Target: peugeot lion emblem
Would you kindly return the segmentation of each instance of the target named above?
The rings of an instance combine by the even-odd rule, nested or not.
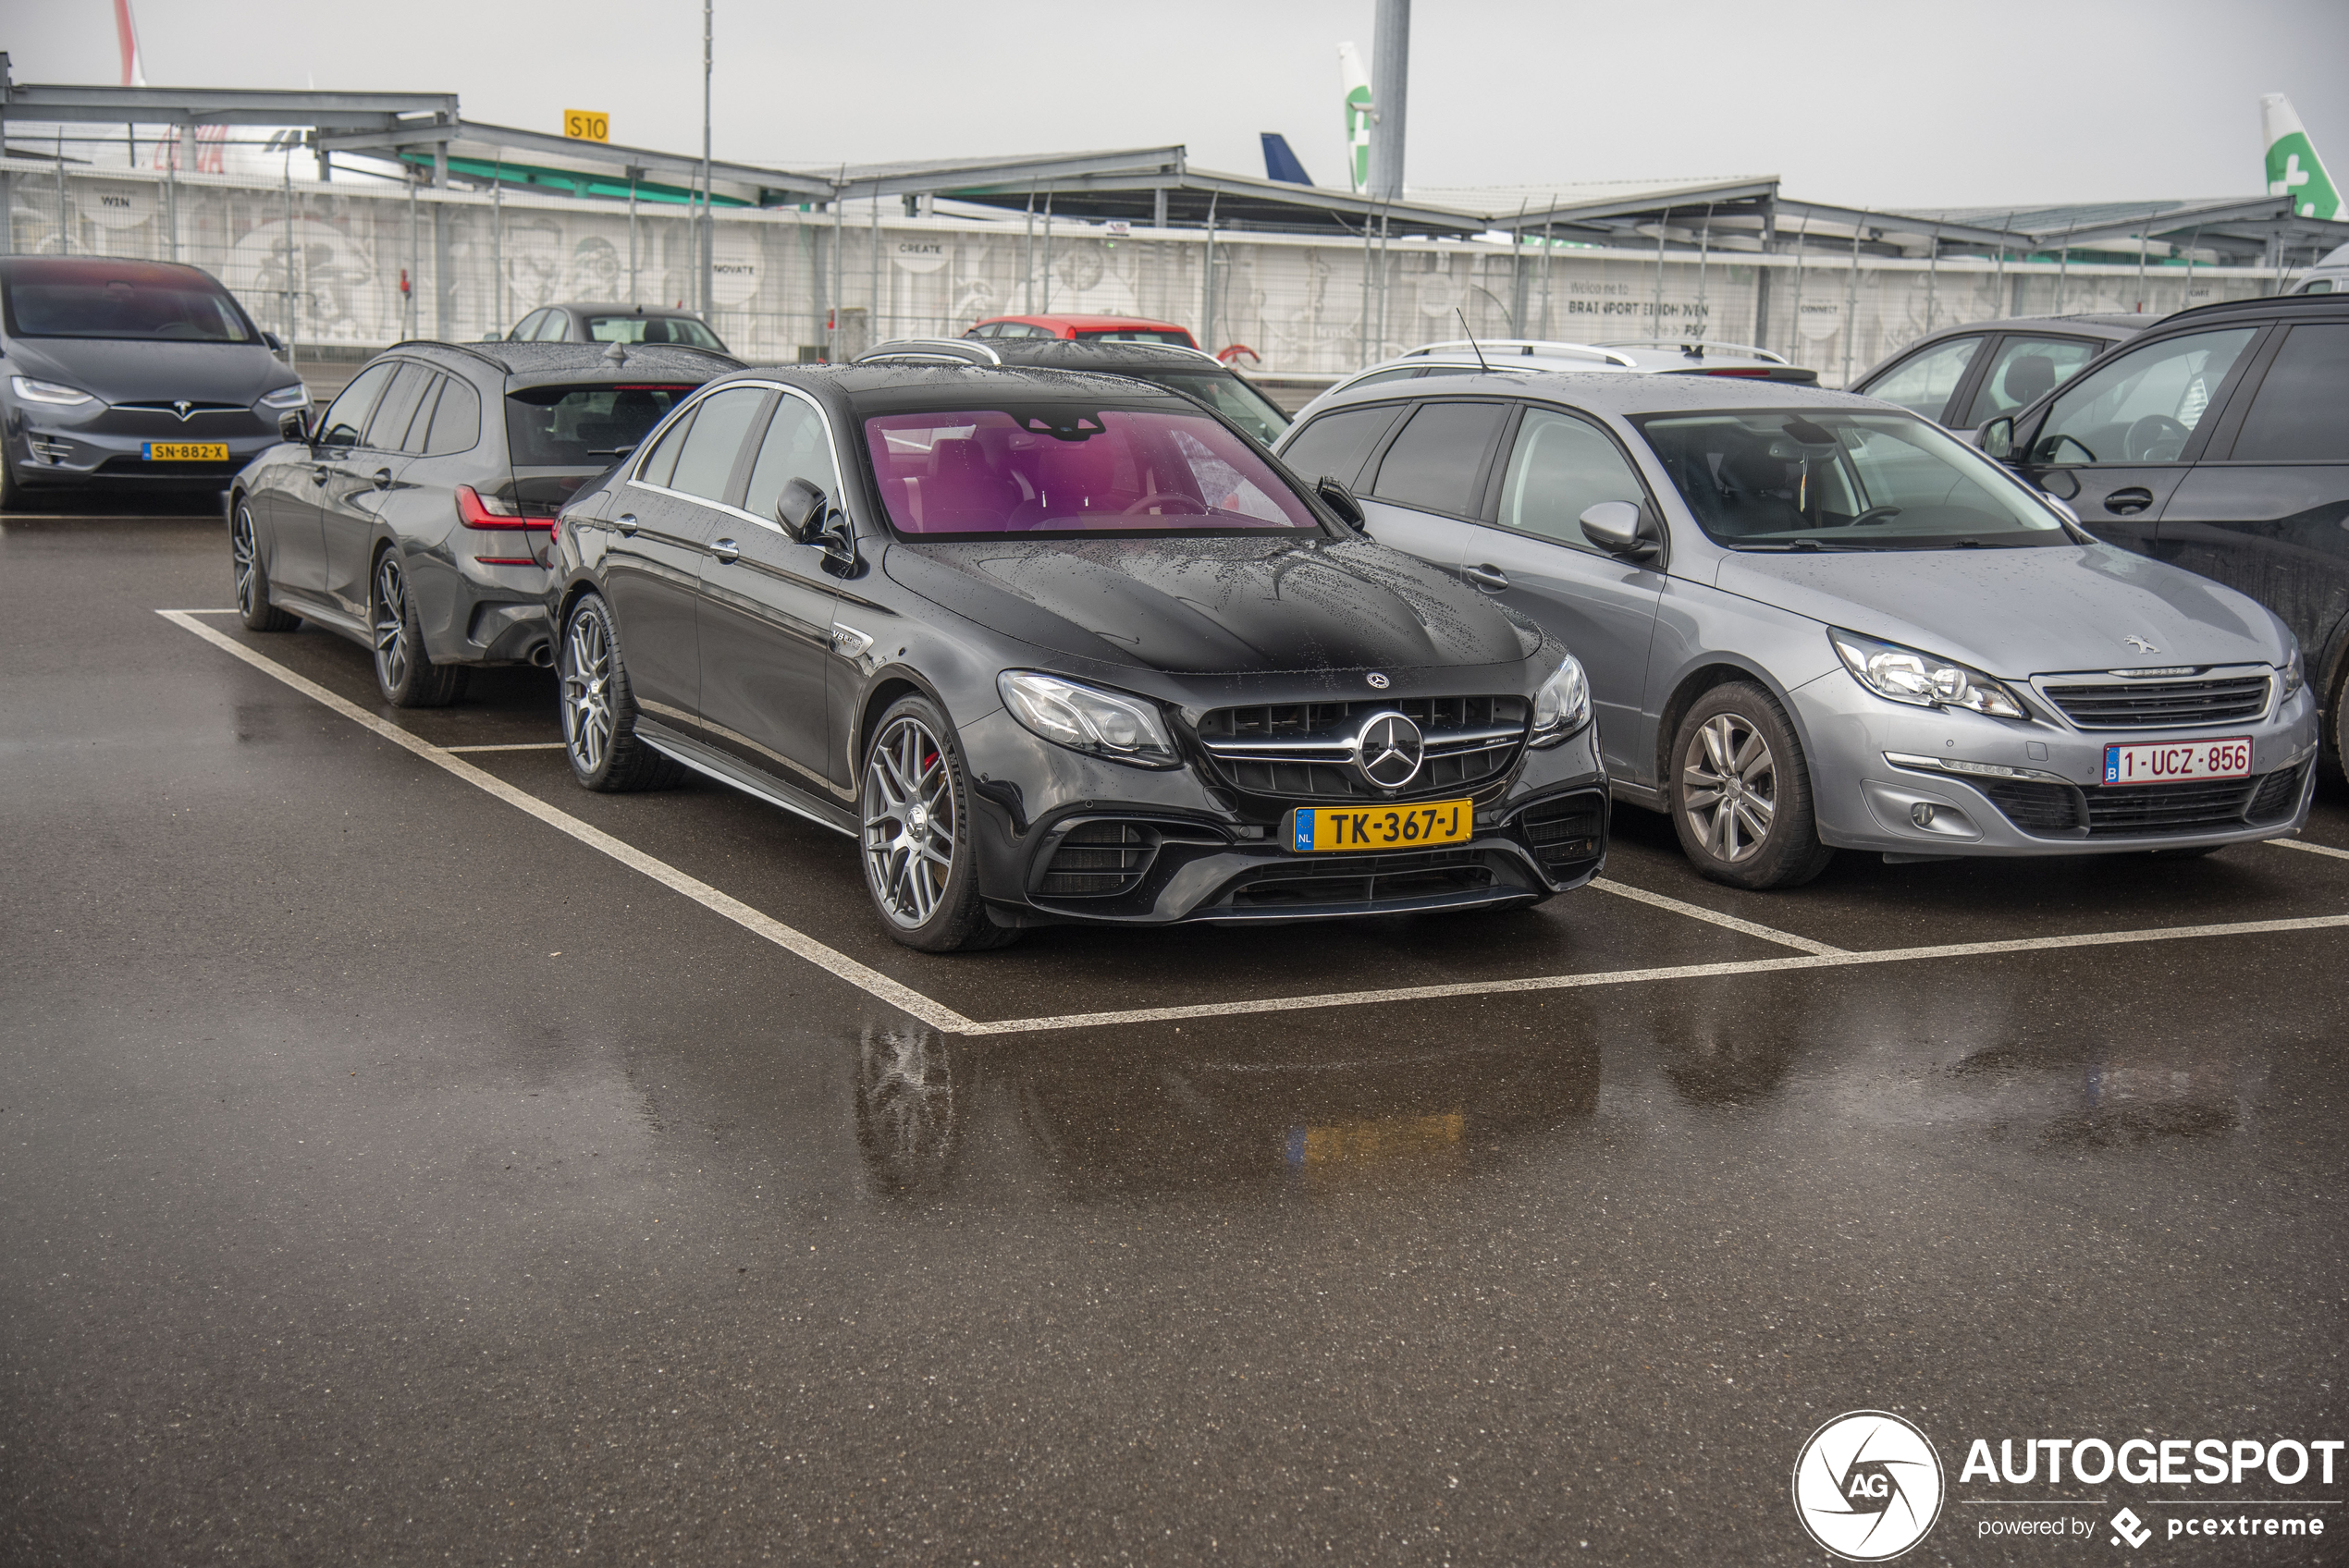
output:
[[[1389,687],[1391,679],[1384,673],[1377,671],[1370,671],[1366,677],[1367,683],[1374,689],[1383,691]]]
[[[2142,637],[2133,634],[2123,638],[2125,643],[2142,653],[2149,655],[2159,654],[2161,650]]]
[[[1420,770],[1424,752],[1421,732],[1414,722],[1401,714],[1387,712],[1373,716],[1365,725],[1354,745],[1356,765],[1368,781],[1384,790],[1397,790],[1410,781]]]

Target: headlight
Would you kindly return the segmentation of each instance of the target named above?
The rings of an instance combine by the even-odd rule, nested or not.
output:
[[[2306,687],[2305,665],[2302,651],[2294,639],[2281,671],[2280,702],[2289,700]]]
[[[1093,755],[1151,768],[1172,768],[1180,763],[1156,708],[1139,698],[1096,689],[1037,672],[1006,671],[998,676],[999,693],[1010,712],[1025,727],[1051,741]]]
[[[11,377],[12,387],[18,397],[29,401],[59,406],[72,406],[94,401],[91,395],[74,386],[43,381],[20,375]]]
[[[1590,692],[1586,673],[1577,659],[1568,654],[1537,692],[1533,702],[1532,742],[1535,746],[1556,742],[1580,728],[1590,715]]]
[[[278,410],[301,410],[308,407],[311,399],[305,385],[298,382],[293,385],[274,389],[264,394],[258,400],[259,406]]]
[[[2029,717],[2020,704],[1998,681],[1968,668],[1916,650],[1867,638],[1841,630],[1829,630],[1830,640],[1851,675],[1874,693],[1896,702],[1937,708],[1956,707],[1998,717],[2020,718]]]

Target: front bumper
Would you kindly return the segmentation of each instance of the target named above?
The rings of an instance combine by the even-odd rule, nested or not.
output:
[[[276,430],[248,429],[227,433],[197,420],[183,427],[133,434],[98,430],[20,408],[11,411],[5,438],[6,459],[18,483],[29,487],[61,488],[82,486],[95,481],[154,484],[202,485],[222,488],[255,458],[280,443]],[[149,462],[141,454],[149,442],[196,442],[226,444],[228,455],[225,460]],[[224,415],[215,424],[243,424]]]
[[[1000,922],[1021,925],[1068,923],[1155,925],[1187,923],[1277,923],[1531,904],[1589,882],[1603,868],[1608,826],[1607,783],[1591,726],[1555,747],[1525,752],[1508,778],[1478,795],[1474,835],[1465,843],[1398,851],[1296,854],[1280,840],[1280,810],[1214,786],[1191,767],[1154,772],[1096,760],[1041,741],[1000,710],[961,730],[971,773],[980,890]]]
[[[2289,835],[2305,820],[2313,792],[2318,733],[2315,702],[2306,688],[2255,720],[2177,729],[2081,730],[2053,719],[1999,720],[1961,710],[1912,707],[1876,698],[1839,668],[1791,693],[1806,738],[1820,836],[1829,845],[1909,856],[2015,856],[2124,852],[2222,845]],[[2253,741],[2252,778],[2225,787],[2192,783],[2114,788],[2102,784],[2104,748],[2112,743],[2191,741],[2246,735]]]

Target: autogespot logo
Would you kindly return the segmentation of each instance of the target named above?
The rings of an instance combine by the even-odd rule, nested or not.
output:
[[[1929,1533],[1942,1508],[1945,1488],[1940,1460],[1924,1432],[1901,1417],[1882,1411],[1856,1411],[1830,1420],[1812,1435],[1799,1454],[1792,1479],[1797,1515],[1812,1537],[1827,1551],[1852,1562],[1878,1562],[1900,1556]]]

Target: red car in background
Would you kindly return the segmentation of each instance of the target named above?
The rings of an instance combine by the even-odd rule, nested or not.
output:
[[[1087,315],[1037,314],[990,318],[979,322],[963,336],[973,338],[1006,338],[1161,343],[1193,349],[1199,347],[1190,333],[1177,325],[1144,318]]]

